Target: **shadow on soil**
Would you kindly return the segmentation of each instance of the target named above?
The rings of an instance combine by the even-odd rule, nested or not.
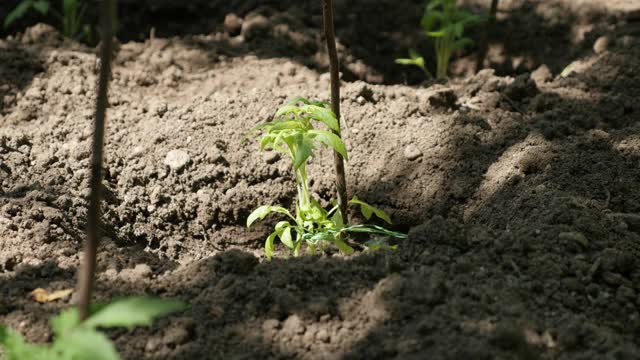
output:
[[[157,2],[153,7],[146,3],[122,3],[123,22],[129,25],[122,27],[124,40],[146,40],[152,26],[160,37],[183,36],[220,32],[217,40],[197,40],[192,44],[216,53],[232,56],[251,54],[266,58],[279,57],[291,58],[309,67],[324,71],[328,68],[322,33],[322,15],[319,1],[272,2],[239,1],[206,3],[192,2],[187,6]],[[420,70],[395,64],[394,59],[407,56],[408,49],[415,48],[428,59],[435,59],[433,46],[418,27],[425,1],[403,0],[399,2],[377,1],[336,1],[336,30],[340,44],[339,49],[345,81],[364,80],[374,83],[399,83],[418,84],[425,80]],[[490,35],[491,49],[487,63],[501,74],[511,74],[532,71],[542,64],[547,64],[556,75],[577,56],[590,50],[594,40],[606,32],[605,25],[616,21],[600,8],[582,10],[578,15],[561,3],[539,9],[537,4],[525,1],[517,7],[501,12],[505,16],[497,22],[495,33]],[[248,19],[260,15],[266,16],[269,25],[255,25],[255,31],[248,31],[242,40],[233,39],[224,33],[222,24],[225,15],[233,12]],[[454,76],[473,72],[475,49],[471,48],[464,53],[458,65],[453,65]],[[473,29],[470,36],[477,42],[482,29]],[[471,7],[475,13],[483,13],[488,10],[477,5]],[[435,73],[435,62],[426,61],[431,73]],[[125,14],[136,14],[136,18],[130,18]],[[140,21],[140,15],[149,21]]]
[[[347,260],[336,257],[280,259],[259,264],[254,256],[233,249],[189,266],[150,286],[150,292],[188,300],[193,307],[174,322],[168,319],[153,327],[153,336],[160,337],[161,344],[145,355],[154,358],[320,358],[367,359],[376,358],[491,359],[499,356],[510,359],[536,359],[560,352],[570,358],[632,355],[639,350],[631,335],[640,332],[640,319],[626,316],[638,310],[620,289],[640,279],[637,256],[640,252],[639,227],[621,225],[616,214],[640,212],[640,199],[628,190],[640,187],[639,153],[619,149],[625,138],[639,135],[633,123],[637,108],[610,121],[601,102],[594,103],[566,97],[551,92],[540,95],[549,99],[545,108],[519,115],[510,111],[511,120],[503,119],[504,125],[491,130],[491,120],[476,116],[461,116],[452,134],[454,169],[447,169],[443,184],[448,184],[432,202],[421,199],[422,193],[412,194],[423,214],[401,226],[413,225],[409,240],[394,252],[365,253]],[[141,357],[149,341],[146,336],[128,341],[125,336],[118,341],[132,358]],[[374,184],[373,191],[383,198],[389,186]],[[177,327],[187,334],[178,342],[170,336]],[[394,175],[410,178],[411,166]],[[470,136],[468,124],[476,124],[475,136]]]

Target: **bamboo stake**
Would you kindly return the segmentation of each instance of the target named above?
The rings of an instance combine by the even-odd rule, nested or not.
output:
[[[96,264],[97,249],[99,242],[100,230],[100,200],[101,190],[104,135],[106,111],[108,104],[108,85],[111,73],[112,43],[113,30],[115,15],[115,0],[102,0],[100,6],[101,35],[102,39],[100,53],[100,69],[98,85],[95,118],[95,127],[93,137],[89,206],[87,217],[87,237],[84,247],[84,260],[81,265],[78,277],[77,289],[79,297],[78,309],[80,321],[84,321],[90,314],[89,308],[92,296]]]
[[[323,0],[323,9],[324,29],[330,65],[331,91],[331,99],[332,109],[336,116],[340,126],[340,89],[339,64],[335,40],[333,0]],[[334,151],[334,163],[336,175],[336,183],[338,202],[341,213],[345,224],[347,223],[347,192],[345,171],[344,164],[344,160],[338,152]],[[335,135],[340,135],[339,131]]]

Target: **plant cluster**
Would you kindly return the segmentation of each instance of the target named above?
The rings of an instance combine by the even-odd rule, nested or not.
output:
[[[54,337],[52,344],[42,345],[30,344],[26,342],[22,336],[13,330],[0,326],[0,344],[4,348],[4,360],[116,360],[120,358],[112,342],[98,328],[109,328],[145,326],[151,325],[152,321],[157,318],[185,308],[185,305],[180,302],[141,297],[129,297],[104,306],[96,305],[92,306],[92,312],[86,320],[81,322],[77,308],[67,309],[51,319],[50,323]]]
[[[51,6],[51,0],[23,0],[4,18],[4,28],[8,27],[31,11],[34,11],[43,15],[53,14],[60,22],[64,36],[77,39],[84,37],[86,41],[91,39],[91,26],[83,23],[88,6],[84,0],[62,0],[61,9],[61,13]]]
[[[431,0],[426,7],[424,15],[421,21],[421,26],[426,36],[434,39],[435,50],[436,54],[436,77],[439,79],[446,79],[450,60],[453,53],[473,43],[472,40],[464,36],[465,27],[482,21],[483,17],[471,13],[460,9],[456,5],[456,0]],[[403,65],[415,65],[426,71],[425,67],[424,60],[418,53],[412,50],[408,59],[397,59],[396,62]],[[426,72],[429,77],[430,73]]]
[[[294,214],[281,206],[263,205],[254,210],[247,219],[248,228],[256,221],[264,219],[270,213],[278,213],[286,215],[288,219],[276,223],[274,231],[266,238],[265,253],[269,259],[273,256],[275,239],[279,239],[295,256],[299,256],[303,242],[307,245],[309,253],[314,254],[327,243],[333,244],[345,253],[353,253],[353,248],[346,242],[348,233],[367,233],[398,238],[407,238],[404,234],[392,231],[376,225],[349,225],[344,223],[342,214],[337,203],[329,210],[324,209],[317,200],[311,196],[309,189],[309,180],[307,174],[307,161],[312,157],[317,145],[323,145],[339,153],[344,159],[349,160],[346,147],[340,136],[339,124],[336,116],[330,109],[328,103],[310,100],[303,98],[296,98],[276,112],[273,120],[257,126],[253,131],[262,131],[260,142],[260,150],[271,149],[290,157],[297,190],[297,200]],[[382,211],[354,197],[348,205],[358,206],[367,221],[374,215],[390,224],[390,217]],[[330,131],[315,128],[314,124],[324,124]],[[379,243],[373,247],[380,247]]]

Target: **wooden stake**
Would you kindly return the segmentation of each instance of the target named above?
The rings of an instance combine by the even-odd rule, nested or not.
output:
[[[102,0],[100,12],[101,30],[102,40],[100,54],[100,66],[95,117],[95,126],[93,138],[89,206],[87,216],[87,237],[84,247],[84,260],[81,265],[78,277],[77,289],[79,298],[78,308],[80,321],[84,321],[89,315],[95,274],[97,250],[100,236],[100,198],[101,194],[103,151],[106,110],[108,103],[108,85],[111,74],[112,42],[115,13],[115,0]]]
[[[340,126],[340,89],[339,64],[335,41],[333,0],[323,0],[323,9],[324,29],[330,65],[331,91],[331,99],[332,109],[336,116]],[[344,160],[338,152],[334,151],[334,163],[336,175],[336,183],[338,202],[341,213],[345,224],[347,223],[347,195],[346,180],[344,164]],[[340,136],[339,132],[335,133]]]

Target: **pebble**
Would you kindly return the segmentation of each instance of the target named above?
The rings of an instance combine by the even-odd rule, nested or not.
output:
[[[297,73],[297,68],[295,64],[291,62],[288,62],[283,65],[283,73],[288,76],[295,76]]]
[[[180,345],[185,343],[189,341],[190,337],[189,331],[183,326],[174,326],[167,329],[163,337],[163,342],[168,345]]]
[[[137,146],[135,147],[134,148],[129,155],[130,158],[136,158],[140,156],[145,152],[145,148],[141,146]]]
[[[191,160],[189,154],[182,150],[170,150],[167,154],[164,160],[164,164],[174,171],[178,171],[185,167]]]
[[[602,53],[607,50],[608,47],[610,42],[608,37],[606,36],[601,36],[594,42],[593,47],[593,49],[596,54],[598,54]]]
[[[356,99],[356,102],[360,105],[364,105],[366,103],[366,99],[362,96],[358,96]]]
[[[282,329],[283,332],[291,336],[304,334],[306,328],[299,316],[294,314],[288,317],[283,324]]]
[[[150,337],[145,346],[145,350],[148,352],[153,352],[157,350],[162,344],[162,339],[161,339],[157,337]]]
[[[547,65],[543,64],[531,73],[531,79],[533,79],[538,86],[552,80],[553,79],[553,75],[551,71]]]
[[[404,150],[404,155],[408,160],[412,161],[417,159],[423,155],[421,151],[413,144],[409,144],[411,145],[406,146]]]
[[[256,38],[262,34],[266,33],[271,25],[269,21],[265,16],[261,15],[257,15],[243,22],[241,28],[241,34],[244,38],[248,40],[252,38]]]
[[[320,329],[316,334],[316,339],[322,342],[328,343],[330,340],[330,336],[327,330],[325,329]]]
[[[243,21],[239,16],[234,13],[230,13],[225,16],[224,23],[224,28],[226,32],[233,36],[238,35],[242,29]]]
[[[266,163],[271,164],[275,163],[276,162],[280,159],[280,155],[278,152],[272,151],[265,151],[263,157]]]

